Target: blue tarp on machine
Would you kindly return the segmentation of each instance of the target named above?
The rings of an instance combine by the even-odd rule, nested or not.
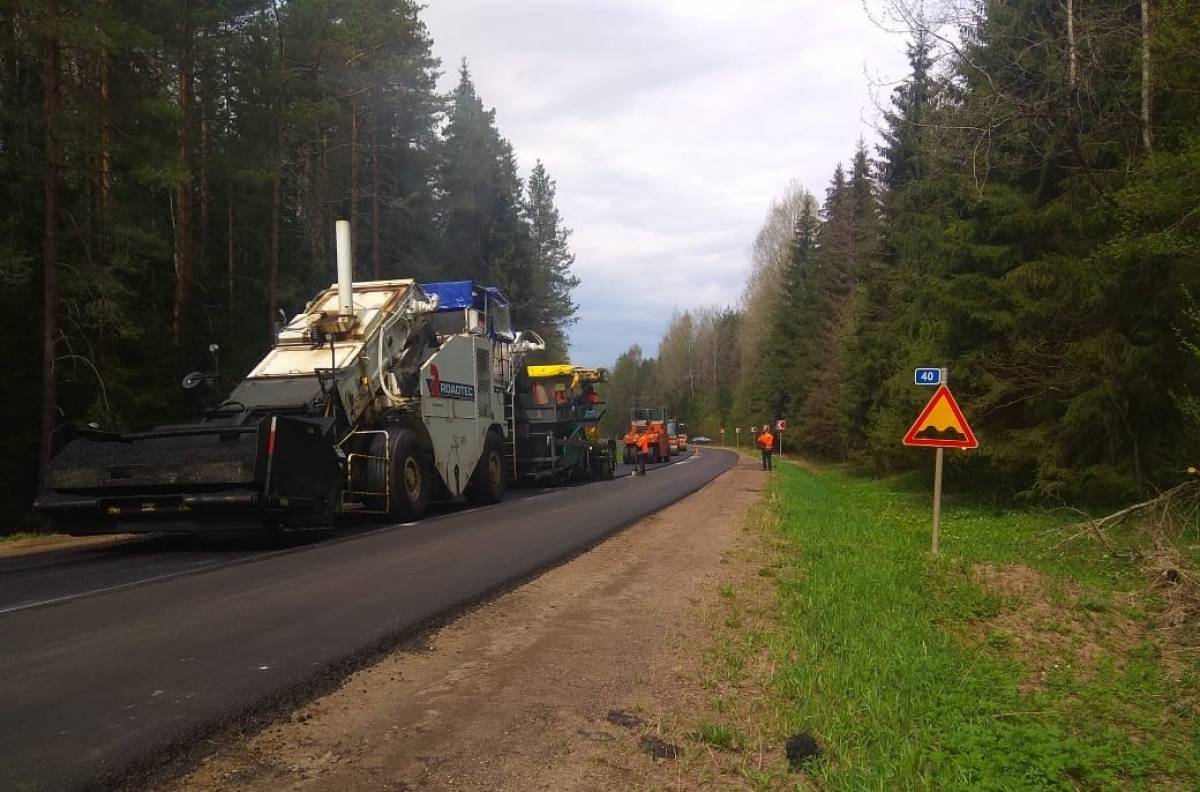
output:
[[[475,309],[484,313],[488,320],[487,332],[491,337],[512,340],[515,336],[512,329],[509,313],[509,302],[498,288],[479,286],[468,280],[421,284],[421,288],[427,295],[438,298],[437,312],[444,312],[468,309]]]
[[[472,308],[486,310],[485,302],[489,300],[494,304],[507,307],[510,303],[497,288],[478,286],[468,280],[421,284],[421,289],[428,295],[438,297],[438,311]]]

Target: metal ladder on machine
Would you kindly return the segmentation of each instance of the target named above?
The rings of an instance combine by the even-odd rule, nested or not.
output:
[[[513,361],[511,349],[506,345],[501,345],[497,358],[499,364],[502,382],[506,382],[503,397],[504,423],[506,435],[504,442],[505,453],[509,461],[509,472],[511,480],[515,481],[518,477],[517,445],[515,415],[516,389],[516,373],[513,367]]]

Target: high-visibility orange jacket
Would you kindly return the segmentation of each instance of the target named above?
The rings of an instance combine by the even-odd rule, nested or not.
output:
[[[636,443],[638,448],[644,453],[648,453],[651,444],[650,433],[644,433],[639,435]]]
[[[773,434],[769,432],[763,432],[758,438],[758,443],[763,450],[769,451],[773,450],[774,440]]]

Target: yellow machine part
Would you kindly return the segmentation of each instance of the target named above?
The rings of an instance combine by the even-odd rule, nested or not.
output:
[[[575,367],[569,364],[551,364],[549,365],[532,365],[527,367],[528,375],[532,378],[541,378],[561,376],[571,376],[575,374]]]
[[[528,376],[532,379],[562,377],[568,376],[572,377],[571,386],[575,386],[580,382],[600,383],[606,381],[606,370],[602,368],[594,368],[575,366],[568,364],[549,364],[545,365],[532,365],[527,367]]]

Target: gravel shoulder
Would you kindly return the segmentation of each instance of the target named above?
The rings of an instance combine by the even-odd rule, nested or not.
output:
[[[708,695],[702,682],[712,640],[713,617],[738,584],[752,584],[761,563],[760,535],[746,528],[746,516],[763,491],[767,479],[752,460],[744,460],[692,496],[632,526],[592,550],[415,641],[347,679],[341,687],[254,734],[231,734],[188,774],[161,787],[172,790],[458,790],[685,789],[741,785],[701,758],[706,748],[680,738],[699,716]],[[654,487],[654,475],[642,481]]]

